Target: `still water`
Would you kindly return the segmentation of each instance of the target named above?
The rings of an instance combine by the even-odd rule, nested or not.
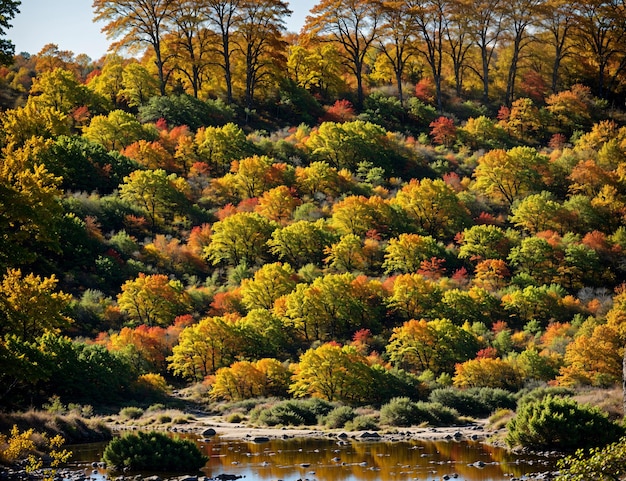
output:
[[[300,479],[314,481],[354,481],[439,480],[445,475],[468,481],[502,481],[535,473],[548,471],[554,468],[555,460],[534,456],[513,454],[503,449],[469,441],[436,441],[368,442],[356,440],[314,439],[305,438],[281,440],[273,440],[263,443],[223,440],[217,436],[206,442],[198,440],[199,446],[210,459],[202,472],[210,478],[225,473],[244,477],[245,481],[295,481]],[[75,462],[88,462],[100,460],[104,444],[72,446]],[[104,479],[101,473],[92,478]]]

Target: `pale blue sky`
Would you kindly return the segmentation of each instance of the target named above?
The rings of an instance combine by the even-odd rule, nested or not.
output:
[[[58,45],[59,49],[72,51],[76,55],[84,53],[96,60],[105,54],[110,43],[101,32],[102,24],[93,24],[92,0],[22,0],[21,11],[12,22],[13,26],[8,32],[7,37],[12,40],[16,47],[16,53],[25,52],[35,54],[39,52],[44,45],[51,43]],[[294,13],[288,21],[288,31],[299,31],[309,10],[316,4],[317,0],[289,0],[289,4]]]

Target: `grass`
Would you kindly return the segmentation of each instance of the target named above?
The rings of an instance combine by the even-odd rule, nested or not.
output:
[[[31,428],[36,431],[45,433],[49,436],[61,435],[65,440],[67,444],[74,444],[107,440],[112,438],[111,430],[101,420],[93,418],[85,418],[75,413],[63,414],[50,413],[33,409],[20,413],[0,413],[0,432],[9,433],[12,426],[17,425],[21,432]]]

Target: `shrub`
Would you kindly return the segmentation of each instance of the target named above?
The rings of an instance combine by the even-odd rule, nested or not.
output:
[[[569,450],[580,448],[588,448],[602,446],[615,441],[624,434],[624,428],[610,421],[607,415],[597,408],[586,405],[580,405],[572,399],[562,398],[549,395],[538,401],[531,401],[523,404],[519,407],[516,417],[507,424],[508,434],[505,442],[511,446],[519,446],[546,449]]]
[[[230,423],[240,423],[245,420],[245,417],[240,413],[232,413],[227,417],[226,421]]]
[[[142,417],[144,413],[144,410],[138,407],[129,406],[129,407],[122,408],[119,413],[122,418],[131,420],[138,419]]]
[[[315,398],[304,400],[289,400],[280,402],[270,406],[259,406],[250,412],[250,418],[252,422],[269,426],[284,425],[291,425],[295,426],[306,425],[316,425],[319,417],[324,416],[330,412],[335,406],[327,401]]]
[[[166,424],[172,422],[172,417],[169,415],[165,414],[161,414],[157,416],[157,422],[161,424]]]
[[[173,438],[161,433],[153,432],[141,433],[135,434],[129,434],[111,441],[105,448],[103,458],[106,463],[119,469],[126,468],[133,470],[149,469],[153,471],[176,472],[197,471],[205,465],[208,459],[201,452],[193,441]]]
[[[514,394],[501,388],[485,388],[472,388],[464,390],[453,388],[446,388],[436,389],[429,395],[429,401],[436,403],[440,403],[445,406],[452,408],[462,415],[477,417],[486,417],[496,410],[503,408],[514,409],[516,405],[516,399]]]
[[[612,480],[622,479],[626,473],[626,438],[622,438],[617,442],[609,445],[603,448],[593,448],[589,452],[582,450],[578,450],[574,455],[568,456],[558,461],[558,467],[560,474],[557,478],[558,481]]]
[[[527,392],[522,392],[522,394],[518,400],[518,406],[534,401],[539,401],[549,395],[556,397],[569,397],[574,394],[572,390],[564,387],[540,387]]]
[[[347,422],[353,420],[356,416],[354,409],[348,406],[340,406],[332,410],[324,419],[324,423],[326,427],[331,428],[341,428],[345,426]]]
[[[380,419],[382,424],[386,424],[392,426],[408,427],[414,424],[417,418],[416,408],[415,403],[411,401],[408,397],[399,397],[391,400],[386,404],[381,407],[380,414]]]
[[[352,431],[375,431],[379,429],[377,420],[374,416],[364,415],[360,415],[355,417],[350,421],[345,424],[345,429]]]

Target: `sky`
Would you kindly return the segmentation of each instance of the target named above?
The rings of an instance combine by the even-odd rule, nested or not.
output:
[[[20,11],[12,21],[13,27],[7,32],[7,36],[14,44],[16,53],[27,52],[31,54],[37,54],[45,44],[56,44],[60,50],[70,50],[76,55],[83,53],[88,55],[92,60],[96,60],[105,55],[111,42],[100,31],[103,25],[93,23],[92,0],[22,0]],[[310,9],[316,4],[317,0],[289,0],[290,8],[294,13],[287,21],[287,30],[294,32],[299,32]]]

